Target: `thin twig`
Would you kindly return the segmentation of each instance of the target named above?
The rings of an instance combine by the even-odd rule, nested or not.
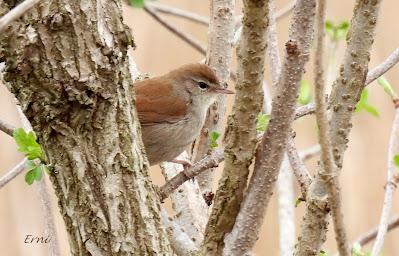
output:
[[[224,160],[223,150],[217,149],[212,152],[212,154],[205,157],[197,163],[188,169],[181,172],[165,183],[160,189],[160,198],[162,202],[166,198],[175,190],[182,184],[186,181],[191,179],[195,177],[209,168],[213,168],[218,166],[220,162]]]
[[[5,186],[5,185],[16,177],[20,174],[25,170],[25,166],[27,159],[24,159],[20,162],[12,169],[3,176],[0,179],[0,189]]]
[[[177,36],[190,45],[202,54],[204,54],[205,56],[206,51],[205,47],[197,40],[190,35],[187,34],[183,32],[175,26],[170,23],[167,21],[156,12],[150,5],[146,4],[145,3],[144,9],[146,12],[162,25]]]
[[[15,128],[13,125],[9,124],[4,121],[0,119],[0,131],[2,131],[8,135],[11,136],[13,136],[13,131]]]
[[[21,3],[6,14],[0,18],[0,34],[14,21],[19,18],[23,15],[30,9],[38,3],[41,1],[39,0],[25,0],[25,1]]]
[[[363,246],[372,241],[377,237],[378,230],[379,226],[375,227],[364,234],[357,238],[353,244],[359,243],[362,247]],[[387,231],[388,232],[399,226],[399,216],[395,216],[389,221]]]
[[[280,87],[276,95],[274,95],[272,104],[271,121],[263,138],[257,149],[254,170],[238,215],[235,221],[234,227],[230,234],[225,238],[225,244],[224,255],[245,255],[254,245],[257,239],[274,187],[286,148],[287,138],[290,135],[291,127],[294,118],[296,103],[296,97],[300,80],[304,71],[304,67],[309,58],[309,51],[313,36],[313,30],[314,12],[316,4],[315,0],[298,0],[294,8],[294,12],[289,29],[290,33],[289,40],[286,44],[286,51],[279,81]]]
[[[318,0],[316,31],[317,31],[314,72],[314,76],[316,107],[316,117],[319,130],[318,138],[321,149],[321,164],[323,167],[320,172],[320,176],[326,184],[331,211],[334,224],[335,236],[337,242],[339,254],[342,256],[349,256],[350,254],[349,246],[343,218],[341,197],[341,193],[336,169],[332,157],[332,147],[330,139],[328,119],[327,114],[327,105],[325,101],[325,84],[323,62],[324,40],[324,36],[325,8],[326,4],[325,0]]]
[[[378,78],[388,71],[396,64],[399,62],[399,48],[397,48],[394,52],[389,55],[387,59],[369,72],[368,73],[366,81],[366,85],[370,84],[371,83]]]
[[[285,6],[280,9],[276,12],[275,17],[277,21],[282,18],[283,18],[291,12],[295,6],[296,2],[296,0],[293,0]]]
[[[292,169],[300,186],[303,199],[305,199],[309,187],[312,181],[312,178],[307,169],[303,161],[299,156],[295,146],[293,139],[289,139],[287,143],[288,143],[287,148],[287,152]]]
[[[148,1],[147,3],[146,1],[146,5],[151,7],[155,10],[161,13],[175,16],[187,19],[188,20],[204,25],[208,25],[209,23],[209,18],[195,13],[184,10],[159,3],[153,2]]]
[[[399,152],[399,107],[395,107],[395,115],[391,132],[388,150],[387,169],[387,182],[385,186],[385,191],[383,207],[379,224],[377,237],[372,250],[372,256],[376,256],[379,255],[383,245],[385,236],[387,231],[388,222],[393,201],[393,194],[396,189],[398,181],[398,177],[395,173],[394,159],[394,155]]]
[[[46,182],[44,174],[42,178],[38,183],[38,189],[42,208],[44,224],[45,224],[45,230],[46,234],[50,235],[51,238],[49,244],[49,254],[52,256],[56,256],[60,255],[60,251],[59,247],[58,238],[52,211],[52,205]],[[17,105],[17,111],[19,115],[22,126],[26,131],[32,131],[32,126],[19,105]]]
[[[366,86],[370,85],[371,83],[384,74],[397,64],[399,61],[399,48],[395,50],[381,63],[368,72],[366,80],[365,85]],[[315,113],[315,102],[314,104],[313,102],[306,105],[297,108],[296,113],[295,119],[297,119],[303,117],[303,116]]]

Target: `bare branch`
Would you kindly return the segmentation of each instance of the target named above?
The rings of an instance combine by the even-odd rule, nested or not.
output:
[[[0,131],[2,131],[8,135],[12,137],[13,135],[13,131],[15,128],[13,125],[9,124],[4,121],[0,119]]]
[[[0,33],[3,33],[6,28],[14,21],[19,18],[38,3],[41,1],[39,0],[25,0],[6,14],[0,18]]]
[[[309,187],[312,181],[312,179],[305,165],[302,161],[302,160],[299,156],[294,143],[293,139],[288,139],[287,152],[291,166],[295,176],[298,181],[300,186],[303,199],[305,199]]]
[[[310,147],[300,151],[299,154],[300,159],[305,162],[306,161],[315,156],[320,154],[320,145],[318,144],[311,146]]]
[[[166,28],[191,46],[201,53],[204,54],[206,53],[206,50],[204,46],[198,41],[190,35],[187,34],[183,32],[175,26],[170,23],[167,21],[156,12],[151,6],[146,3],[144,7],[144,10],[157,21]]]
[[[362,235],[355,240],[354,244],[358,243],[359,244],[362,246],[363,246],[375,239],[377,236],[379,226],[378,226],[368,231],[363,235]],[[388,232],[394,229],[395,228],[399,227],[399,216],[395,216],[389,221],[387,231]]]
[[[148,1],[147,3],[146,1],[146,5],[151,7],[155,10],[161,13],[175,16],[187,19],[188,20],[204,25],[208,25],[209,23],[209,18],[207,17],[202,16],[196,13],[191,12],[170,6],[171,5],[160,4],[162,3],[152,2]]]
[[[314,0],[298,0],[294,8],[294,12],[290,27],[290,39],[286,44],[286,54],[279,81],[280,87],[273,99],[272,106],[271,119],[266,132],[256,152],[254,171],[247,189],[245,197],[231,233],[226,237],[224,255],[243,255],[251,249],[258,238],[258,234],[276,181],[286,147],[287,137],[289,136],[296,106],[296,97],[300,80],[304,71],[304,67],[309,58],[309,50],[313,35],[313,30],[314,12],[316,4]]]
[[[324,40],[324,32],[325,12],[326,4],[325,0],[318,0],[317,17],[317,28],[316,47],[314,71],[315,76],[314,76],[316,107],[316,117],[319,130],[318,138],[321,149],[321,165],[323,166],[321,170],[320,175],[326,185],[334,224],[335,236],[337,242],[339,254],[342,256],[349,256],[350,254],[349,246],[343,218],[342,208],[341,195],[337,171],[332,158],[332,147],[330,139],[328,119],[327,116],[327,105],[325,101],[325,84],[323,62]]]
[[[388,150],[387,169],[387,182],[385,186],[385,191],[383,207],[381,215],[379,224],[377,237],[372,250],[372,255],[376,256],[379,255],[382,248],[387,230],[390,213],[392,207],[393,199],[393,194],[396,189],[398,181],[398,177],[395,173],[394,159],[394,155],[399,152],[399,107],[396,107],[395,111],[395,115],[391,132]]]
[[[277,182],[278,208],[279,230],[279,237],[280,255],[285,256],[291,256],[293,253],[295,242],[295,216],[294,193],[292,171],[287,154],[286,154],[280,169],[280,171]],[[269,45],[267,52],[269,59],[270,72],[272,80],[273,95],[275,95],[278,88],[278,82],[281,70],[281,64],[280,55],[278,47],[277,29],[276,26],[275,9],[273,0],[269,0],[269,24],[267,34]],[[268,99],[268,92],[264,82],[263,88],[264,92],[264,112],[270,115],[271,107],[271,99]],[[297,153],[295,148],[291,148],[291,149]],[[292,141],[292,136],[287,139]],[[289,151],[289,146],[286,147]]]
[[[285,17],[287,15],[292,11],[295,5],[296,1],[297,0],[294,0],[292,1],[285,6],[281,8],[281,9],[276,12],[275,16],[276,20],[278,20]]]
[[[387,59],[369,72],[368,73],[366,81],[366,85],[370,84],[371,83],[388,71],[396,64],[399,62],[399,48],[397,48],[394,52],[389,55]]]
[[[232,58],[232,42],[234,35],[234,20],[235,0],[211,0],[210,5],[211,21],[209,25],[208,34],[208,42],[206,62],[216,73],[221,83],[228,81],[230,74],[230,65]],[[214,131],[222,133],[224,125],[224,119],[226,111],[226,99],[224,95],[220,95],[214,104],[209,108],[205,122],[200,135],[193,144],[191,158],[193,162],[197,162],[210,152],[209,141],[209,132]],[[213,180],[213,171],[209,170],[196,177],[203,194],[207,193],[212,190]]]
[[[0,178],[0,188],[4,187],[5,185],[16,177],[20,174],[25,170],[25,165],[27,161],[27,159],[24,159],[20,162],[12,169],[6,174]]]
[[[198,247],[202,241],[207,218],[207,206],[202,196],[198,185],[196,181],[192,182],[187,182],[180,186],[179,190],[171,193],[172,207],[176,213],[174,220],[184,231],[194,243]],[[165,162],[160,165],[167,181],[171,179],[183,171],[183,165],[169,162]],[[188,154],[185,152],[180,156],[186,159]]]
[[[160,198],[162,202],[166,198],[175,190],[182,184],[186,181],[195,177],[209,168],[213,168],[218,166],[220,162],[224,160],[223,152],[219,149],[212,152],[212,154],[207,156],[198,162],[188,169],[181,172],[166,182],[160,189]]]
[[[268,0],[259,1],[245,0],[243,11],[243,25],[241,37],[237,49],[237,59],[238,63],[235,100],[232,112],[228,119],[225,136],[225,163],[223,172],[216,195],[212,211],[207,226],[203,245],[201,247],[201,255],[221,255],[223,248],[225,235],[230,232],[239,210],[247,180],[256,145],[256,117],[261,110],[263,98],[262,89],[263,82],[264,64],[266,45],[266,31],[268,24]]]
[[[398,49],[391,53],[384,62],[381,63],[370,71],[368,72],[366,80],[365,85],[366,86],[370,84],[378,78],[388,71],[395,65],[399,62],[399,47]],[[315,113],[315,103],[310,103],[308,104],[297,108],[296,113],[295,119],[297,119],[303,117],[303,116]]]
[[[342,168],[342,164],[344,152],[347,147],[349,133],[352,125],[351,118],[357,102],[365,83],[370,54],[371,47],[374,40],[374,33],[378,16],[379,4],[382,1],[367,1],[357,0],[355,6],[351,23],[350,32],[351,36],[347,38],[347,47],[342,65],[340,69],[340,75],[335,82],[331,96],[331,104],[330,133],[333,152],[333,158],[338,171]],[[327,202],[326,185],[320,176],[321,172],[320,170],[312,183],[308,192],[306,203],[306,212],[301,227],[301,231],[296,248],[295,256],[310,256],[317,255],[322,245],[326,238],[328,215],[330,211],[330,207]]]

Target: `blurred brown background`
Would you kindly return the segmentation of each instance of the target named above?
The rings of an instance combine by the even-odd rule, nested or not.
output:
[[[341,178],[345,219],[351,241],[378,223],[382,204],[386,174],[387,147],[393,116],[393,108],[389,98],[376,83],[369,87],[371,103],[377,107],[381,114],[378,119],[364,112],[355,115],[348,151],[345,156],[344,168]],[[46,245],[24,244],[25,235],[44,235],[42,216],[38,194],[37,185],[27,186],[22,175],[15,179],[0,191],[0,255],[48,255]],[[161,74],[180,65],[201,60],[202,56],[174,35],[167,31],[140,9],[124,8],[127,22],[132,29],[137,47],[133,54],[140,71],[156,75]],[[373,49],[370,67],[374,67],[390,54],[399,44],[397,12],[399,8],[399,1],[383,1],[376,39]],[[276,214],[276,198],[272,200],[255,251],[256,255],[278,255],[278,230]],[[0,175],[4,174],[23,158],[17,151],[12,139],[0,132]],[[300,150],[315,144],[316,140],[316,127],[313,115],[295,122],[294,127],[297,133],[296,141]],[[0,118],[17,126],[19,125],[13,99],[4,86],[0,84]],[[344,20],[350,20],[354,1],[328,1],[328,19],[337,22]],[[198,0],[170,0],[161,2],[203,14],[208,15],[208,1]],[[183,30],[192,34],[205,44],[207,36],[205,27],[176,18],[167,18]],[[62,249],[62,255],[70,255],[66,235],[63,229],[63,223],[59,215],[55,197],[54,199],[54,213],[57,223],[59,239]],[[384,255],[399,255],[399,229],[388,234],[384,249]],[[287,39],[289,16],[278,22],[278,34],[281,47]],[[399,89],[399,65],[385,75],[398,91]],[[323,249],[335,253],[335,241],[332,230]],[[300,204],[296,209],[297,231],[299,231],[299,222],[304,212],[304,205]],[[158,170],[154,169],[151,174],[156,184],[161,184],[163,181]],[[342,42],[336,55],[339,64],[345,46]],[[398,195],[396,195],[392,214],[399,213]],[[276,1],[277,9],[284,6],[290,1]],[[317,158],[308,162],[309,168],[313,171]],[[312,67],[309,63],[306,76],[311,80]]]

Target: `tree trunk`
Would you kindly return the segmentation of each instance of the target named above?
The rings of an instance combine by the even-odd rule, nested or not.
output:
[[[18,99],[38,138],[46,153],[47,160],[54,168],[50,175],[59,201],[60,210],[65,222],[73,255],[173,255],[167,236],[167,233],[160,220],[160,204],[156,193],[147,173],[148,165],[144,153],[137,116],[134,106],[134,96],[131,87],[132,82],[129,67],[128,48],[134,44],[128,28],[123,24],[120,1],[114,0],[60,1],[62,0],[44,1],[11,26],[5,36],[1,34],[0,49],[0,62],[6,62],[3,77],[8,87]],[[15,6],[14,1],[0,1],[0,13]]]

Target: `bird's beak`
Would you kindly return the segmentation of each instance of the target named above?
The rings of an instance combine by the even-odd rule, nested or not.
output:
[[[216,93],[223,94],[234,94],[234,92],[230,90],[223,88],[214,88],[214,90],[212,90]]]

